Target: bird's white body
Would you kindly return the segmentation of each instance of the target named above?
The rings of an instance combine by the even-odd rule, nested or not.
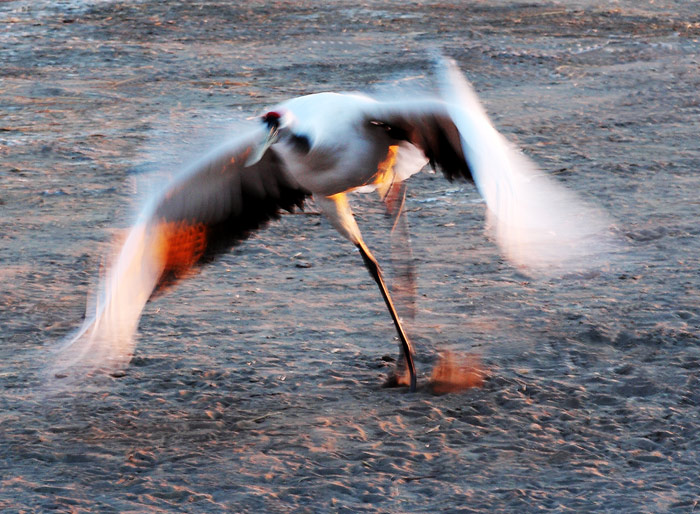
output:
[[[348,191],[371,182],[377,171],[378,164],[386,158],[387,148],[375,139],[366,136],[361,123],[362,117],[377,101],[367,96],[358,94],[326,92],[294,98],[273,108],[283,113],[283,120],[288,123],[287,128],[295,133],[308,137],[311,150],[306,154],[302,154],[287,140],[283,139],[275,146],[284,161],[289,172],[301,186],[319,196],[330,196]]]
[[[565,271],[595,262],[592,258],[605,252],[602,235],[609,223],[599,209],[590,208],[541,172],[505,140],[491,124],[471,88],[452,62],[443,62],[441,74],[442,97],[429,96],[408,101],[382,102],[361,94],[321,93],[292,99],[275,107],[264,118],[269,134],[263,146],[264,126],[255,128],[248,136],[223,146],[198,161],[147,203],[137,223],[107,270],[82,328],[65,342],[55,354],[49,376],[81,376],[95,369],[124,367],[133,355],[135,330],[142,310],[154,289],[181,277],[197,263],[205,262],[278,215],[279,209],[290,209],[311,195],[335,228],[359,248],[366,266],[379,286],[398,331],[414,389],[416,380],[411,356],[413,352],[381,276],[380,268],[363,240],[344,193],[381,187],[384,192],[423,168],[428,161],[450,178],[473,179],[485,200],[495,237],[509,261],[529,273]]]

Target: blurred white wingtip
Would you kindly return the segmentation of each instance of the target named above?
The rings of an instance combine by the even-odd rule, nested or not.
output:
[[[125,367],[132,358],[135,345],[135,334],[141,313],[153,290],[160,275],[162,263],[157,253],[158,249],[146,225],[140,224],[131,229],[117,256],[100,279],[97,291],[86,314],[86,318],[80,329],[70,335],[51,351],[45,372],[47,386],[56,390],[82,383],[84,379],[100,372],[113,373]]]
[[[604,211],[585,202],[554,179],[541,172],[533,162],[515,148],[494,128],[471,86],[451,59],[443,58],[440,62],[441,91],[449,112],[460,132],[463,150],[471,168],[475,183],[488,208],[487,229],[509,261],[526,274],[534,275],[555,276],[602,267],[621,246],[613,234],[611,221]]]

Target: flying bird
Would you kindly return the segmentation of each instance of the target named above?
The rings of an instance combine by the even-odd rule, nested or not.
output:
[[[473,181],[486,203],[490,232],[511,264],[533,274],[559,269],[568,270],[593,263],[602,255],[609,222],[603,211],[589,205],[542,172],[493,127],[471,87],[452,60],[442,59],[438,65],[438,93],[388,101],[357,93],[322,93],[294,98],[274,107],[258,118],[257,127],[205,155],[147,201],[138,218],[104,272],[81,328],[66,338],[52,356],[49,376],[67,380],[98,370],[115,370],[127,365],[133,354],[137,327],[142,310],[154,293],[164,290],[240,242],[285,211],[292,211],[311,197],[333,227],[358,249],[363,262],[377,285],[398,333],[401,355],[395,375],[408,371],[410,391],[416,390],[415,350],[398,314],[377,259],[365,243],[348,202],[348,192],[378,189],[384,193],[428,165],[451,180]]]

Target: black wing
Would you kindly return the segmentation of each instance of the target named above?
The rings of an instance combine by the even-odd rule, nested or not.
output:
[[[134,336],[142,310],[154,291],[160,291],[201,264],[210,260],[278,216],[281,210],[291,210],[296,206],[301,206],[308,192],[299,186],[285,170],[284,164],[272,150],[268,150],[260,161],[250,166],[244,164],[257,144],[263,140],[264,134],[255,133],[241,142],[226,145],[203,159],[175,180],[157,197],[148,203],[137,223],[129,230],[119,248],[105,269],[87,310],[83,325],[63,341],[54,351],[47,370],[48,379],[55,384],[58,377],[65,388],[98,370],[115,371],[126,365],[133,354],[135,343]]]
[[[246,161],[256,145],[265,137],[257,133],[241,142],[226,145],[197,163],[181,177],[169,186],[156,204],[149,223],[162,248],[163,270],[158,285],[159,290],[170,284],[197,266],[210,261],[274,219],[278,218],[282,210],[293,211],[295,207],[302,208],[305,198],[311,194],[299,185],[285,169],[285,164],[271,147],[257,163],[247,166]]]

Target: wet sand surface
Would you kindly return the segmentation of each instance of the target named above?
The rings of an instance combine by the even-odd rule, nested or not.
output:
[[[114,512],[526,512],[530,511],[689,512],[700,508],[700,329],[700,174],[700,14],[693,2],[486,2],[307,2],[141,2],[0,1],[0,507],[3,511]],[[424,173],[411,178],[407,206],[418,279],[417,315],[407,326],[418,350],[419,392],[380,387],[398,350],[393,327],[375,286],[352,247],[315,213],[282,217],[193,278],[148,305],[141,321],[137,353],[126,373],[92,390],[75,390],[50,399],[35,394],[45,350],[82,322],[86,296],[110,241],[130,223],[134,200],[150,176],[215,143],[223,128],[288,97],[319,91],[390,88],[429,76],[431,50],[437,48],[454,57],[473,83],[498,128],[569,187],[610,210],[630,246],[626,259],[598,273],[536,282],[506,264],[483,232],[484,206],[473,187]],[[425,386],[440,352],[477,355],[488,374],[481,388],[437,396]],[[357,217],[370,246],[387,257],[387,227],[376,199],[356,197]]]

